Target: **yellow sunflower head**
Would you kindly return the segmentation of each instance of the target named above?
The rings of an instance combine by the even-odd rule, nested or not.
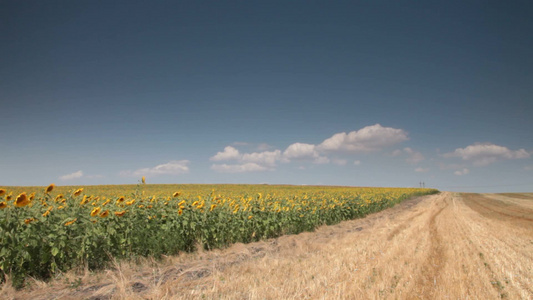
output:
[[[99,212],[100,214],[101,208],[99,207],[97,207],[93,209],[90,214],[92,218],[93,217],[96,216]]]
[[[28,218],[24,220],[25,225],[26,224],[29,224],[34,221],[36,221],[36,219],[32,217],[33,218]]]
[[[76,190],[73,195],[75,196],[79,196],[83,191],[83,188],[79,188],[81,189]]]
[[[125,215],[126,211],[124,210],[125,211],[118,212],[114,212],[115,215],[119,217],[121,217]]]
[[[45,193],[49,193],[55,188],[55,184],[51,183],[53,184],[51,184],[46,188]]]
[[[17,196],[17,197],[15,201],[15,206],[19,207],[23,207],[29,204],[30,202],[30,201],[25,192],[24,192]]]
[[[66,222],[64,225],[65,226],[69,226],[73,224],[77,221],[77,218],[74,219],[74,220]]]

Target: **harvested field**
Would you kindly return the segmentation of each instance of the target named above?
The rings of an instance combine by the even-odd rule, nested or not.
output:
[[[334,226],[323,226],[314,232],[291,235],[256,243],[234,245],[226,249],[186,254],[168,258],[162,262],[145,262],[141,265],[118,263],[116,269],[95,274],[65,274],[63,278],[47,283],[35,281],[30,288],[16,292],[10,285],[4,285],[0,293],[12,299],[192,299],[200,298],[215,299],[495,299],[499,298],[518,299],[533,299],[533,200],[522,195],[508,194],[460,194],[445,192],[435,195],[418,197],[362,219],[343,222]]]

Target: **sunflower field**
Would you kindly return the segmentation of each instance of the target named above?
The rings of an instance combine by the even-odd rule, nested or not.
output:
[[[364,216],[392,206],[410,197],[438,193],[435,189],[403,188],[371,188],[315,186],[235,185],[159,185],[145,184],[144,178],[136,185],[119,185],[74,187],[70,186],[26,187],[0,187],[0,281],[9,275],[15,286],[22,286],[27,276],[46,279],[57,273],[84,266],[92,270],[106,267],[112,259],[130,259],[141,256],[159,257],[176,254],[183,251],[194,251],[196,246],[208,249],[225,247],[236,242],[244,243],[312,230],[324,224],[328,225]]]

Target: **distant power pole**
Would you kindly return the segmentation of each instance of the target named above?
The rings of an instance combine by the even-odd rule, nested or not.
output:
[[[420,189],[422,186],[422,182],[420,180],[419,185]]]
[[[422,182],[423,188],[425,188],[425,182]]]

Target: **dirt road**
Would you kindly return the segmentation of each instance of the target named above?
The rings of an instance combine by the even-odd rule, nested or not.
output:
[[[48,299],[52,298],[67,299],[89,298],[94,299],[179,299],[186,298],[249,299],[522,299],[533,299],[533,196],[529,194],[458,194],[445,192],[435,195],[422,197],[404,202],[391,209],[360,219],[320,228],[315,232],[291,236],[246,245],[238,244],[227,249],[184,255],[147,267],[120,265],[117,270],[97,275],[88,275],[82,278],[82,285],[74,287],[60,282],[38,285],[34,289],[21,292],[3,290],[14,298]]]

